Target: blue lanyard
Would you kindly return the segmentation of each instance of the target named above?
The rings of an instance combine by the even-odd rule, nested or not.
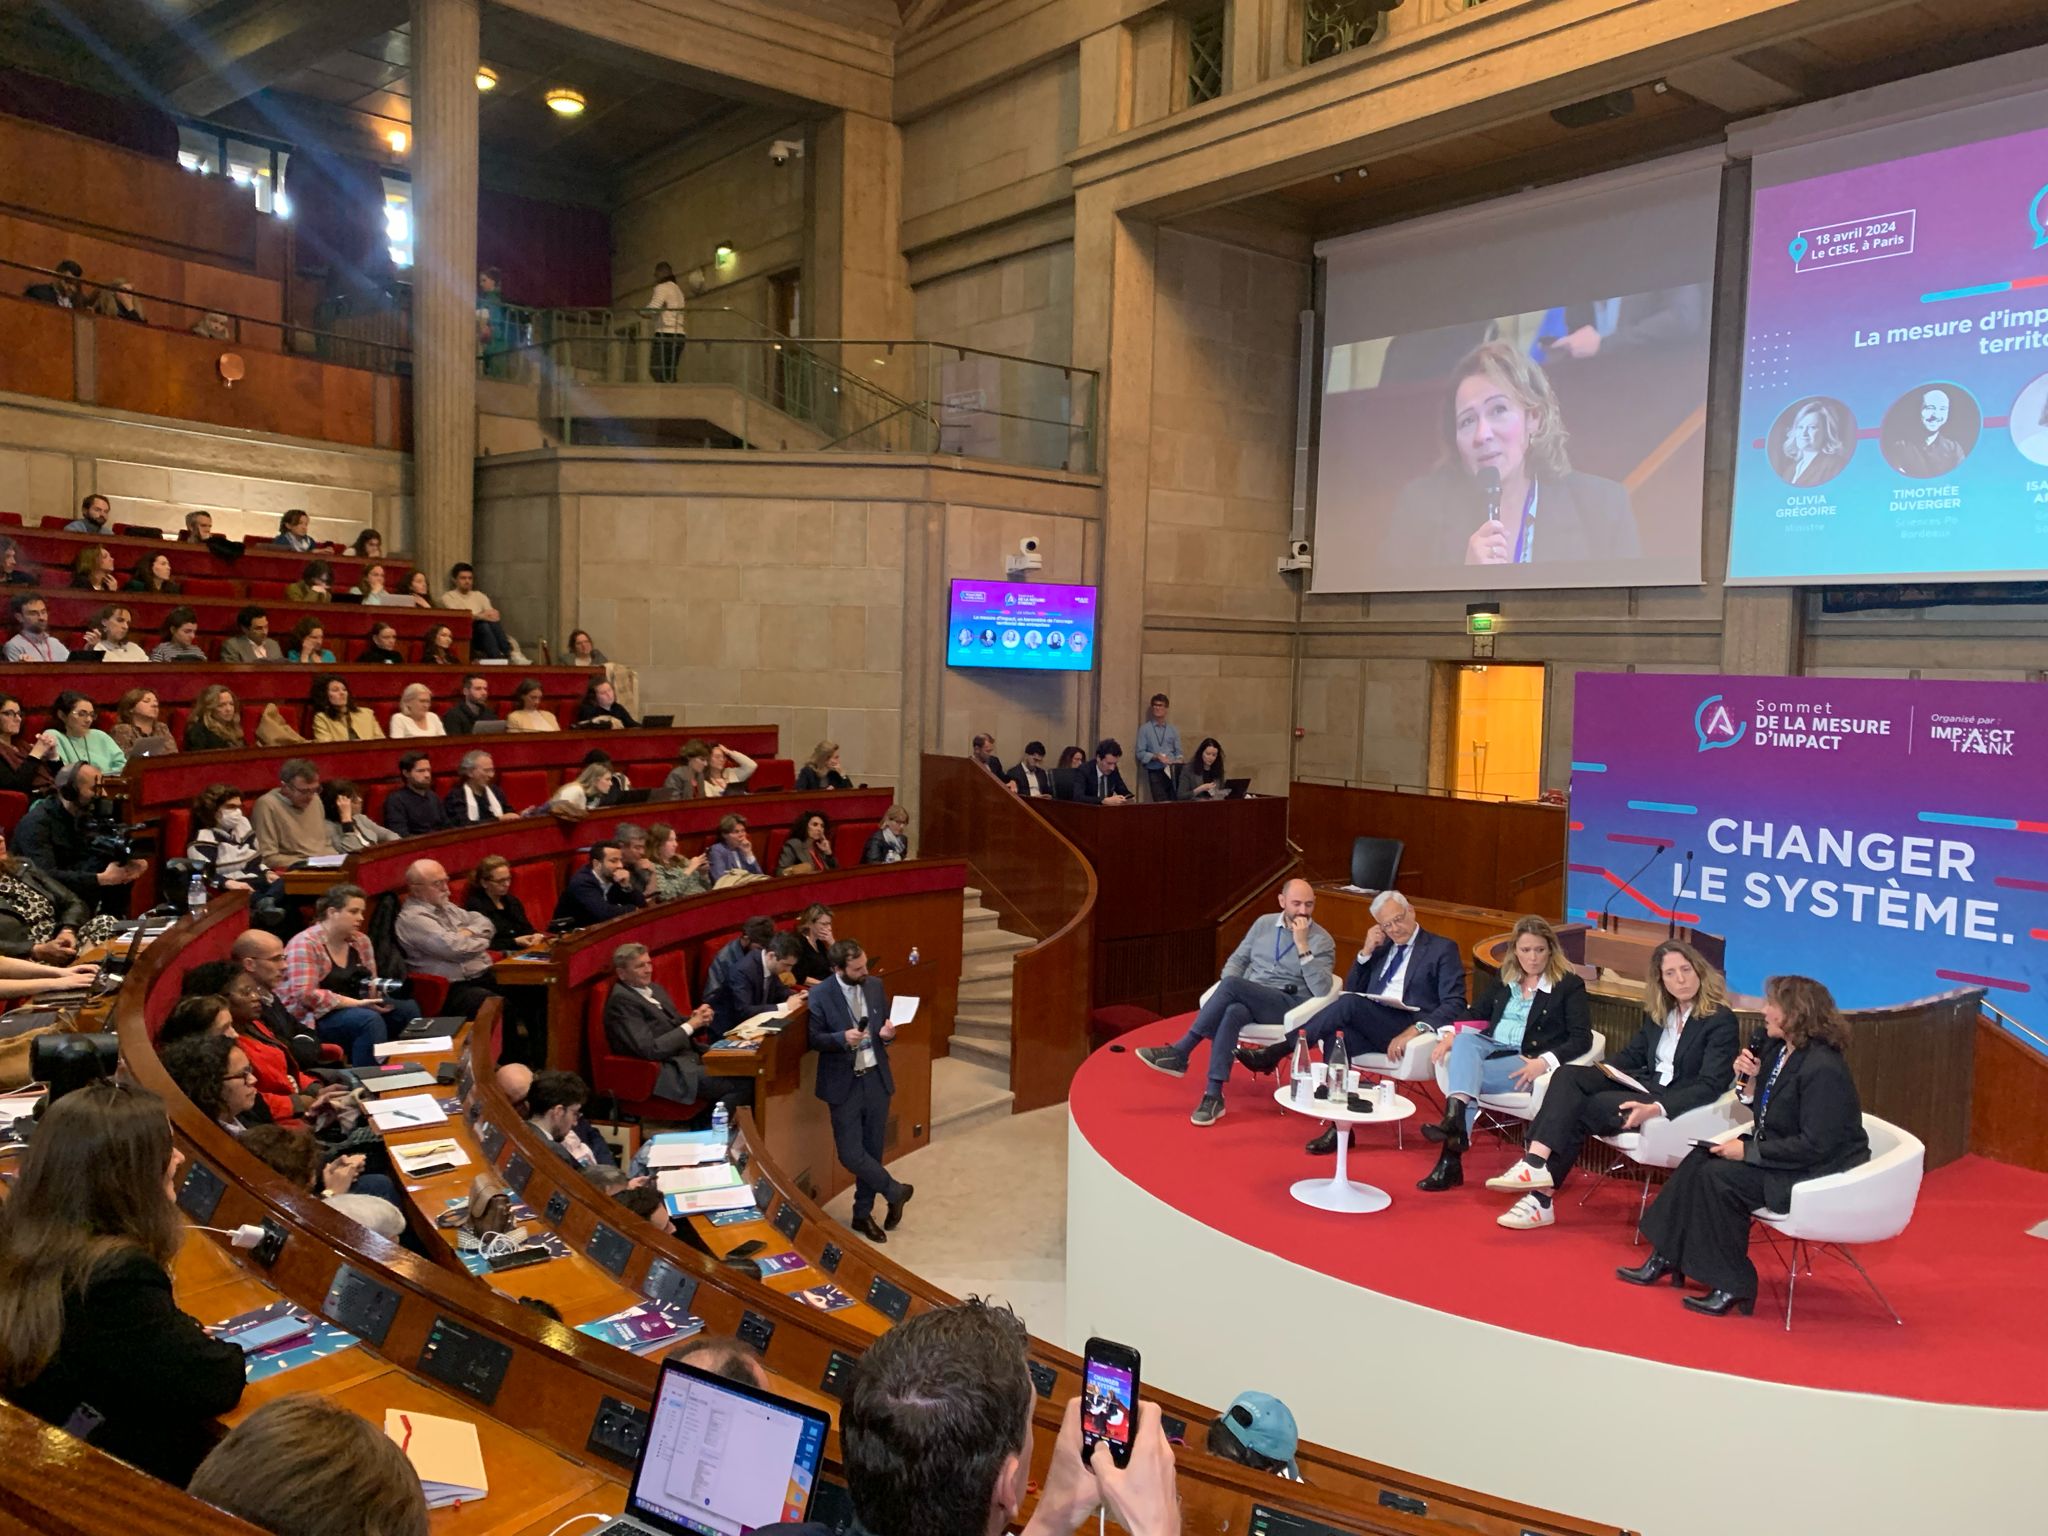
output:
[[[1532,480],[1526,499],[1513,557],[1514,563],[1528,563],[1532,560],[1538,495],[1538,485]]]
[[[1776,1082],[1791,1053],[1790,1049],[1781,1050],[1772,1071],[1762,1090],[1756,1119],[1761,1123],[1767,1113],[1768,1105]]]

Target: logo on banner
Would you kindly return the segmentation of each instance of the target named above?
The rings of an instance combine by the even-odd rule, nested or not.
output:
[[[2002,757],[2015,757],[2017,730],[2000,726],[1998,717],[1934,714],[1929,717],[1929,736],[1932,741],[1946,743],[1955,754]]]
[[[1715,694],[1704,698],[1696,708],[1693,721],[1699,752],[1735,746],[1747,736],[1748,722],[1736,722],[1723,694]]]

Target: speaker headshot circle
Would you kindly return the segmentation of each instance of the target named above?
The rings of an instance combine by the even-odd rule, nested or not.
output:
[[[1775,419],[1765,439],[1765,449],[1774,472],[1788,485],[1805,488],[1823,485],[1841,473],[1854,453],[1857,429],[1853,414],[1842,400],[1825,396],[1809,396],[1794,402]]]
[[[1916,479],[1933,479],[1953,473],[1975,447],[1982,427],[1982,411],[1969,391],[1950,381],[1930,381],[1902,394],[1885,413],[1880,431],[1885,461],[1899,474]]]
[[[2024,458],[2037,465],[2048,466],[2048,373],[2043,373],[2031,381],[2022,389],[2009,414],[2009,430],[2015,446]]]

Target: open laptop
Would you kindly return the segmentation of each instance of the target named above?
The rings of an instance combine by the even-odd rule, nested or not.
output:
[[[635,1465],[626,1514],[599,1528],[596,1536],[735,1536],[777,1522],[804,1522],[819,1478],[830,1421],[825,1411],[753,1387],[741,1385],[685,1362],[664,1360],[649,1426]]]
[[[1226,798],[1232,799],[1247,798],[1251,781],[1250,777],[1243,778],[1227,778],[1225,782]]]
[[[646,728],[668,728],[673,726],[676,717],[672,714],[652,714],[642,717],[640,724]]]

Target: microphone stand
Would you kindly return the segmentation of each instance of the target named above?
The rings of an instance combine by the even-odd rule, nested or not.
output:
[[[1694,856],[1694,850],[1688,849],[1685,855],[1684,872],[1682,876],[1678,891],[1673,893],[1672,908],[1667,928],[1667,940],[1675,940],[1677,919],[1677,896],[1683,893],[1685,885],[1689,882],[1689,869]]]
[[[1601,911],[1599,925],[1603,931],[1610,931],[1610,918],[1612,903],[1624,887],[1633,885],[1635,881],[1650,865],[1658,857],[1672,846],[1669,842],[1658,844],[1640,866],[1620,885],[1611,892]]]

